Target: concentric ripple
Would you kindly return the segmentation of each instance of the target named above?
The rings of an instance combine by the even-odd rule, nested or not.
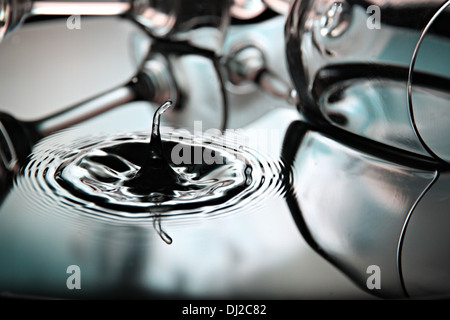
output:
[[[147,132],[71,139],[70,134],[60,133],[44,140],[36,146],[28,164],[15,182],[24,192],[27,197],[33,197],[35,202],[46,206],[51,205],[54,211],[64,214],[76,212],[80,214],[105,219],[137,221],[167,218],[196,217],[200,215],[215,216],[257,209],[262,199],[281,196],[283,192],[282,177],[283,167],[282,163],[236,143],[236,139],[225,136],[218,137],[188,136],[182,136],[173,130],[162,133],[161,138],[165,156],[173,170],[183,179],[175,187],[162,190],[147,190],[145,186],[133,185],[133,179],[141,168],[148,152],[149,136]],[[173,161],[174,155],[181,155],[192,161]]]

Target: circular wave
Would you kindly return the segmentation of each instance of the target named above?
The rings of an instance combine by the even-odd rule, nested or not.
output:
[[[49,211],[61,214],[78,214],[104,220],[125,221],[145,221],[152,222],[156,219],[175,222],[181,221],[185,222],[200,216],[217,217],[243,211],[247,212],[258,210],[265,199],[282,196],[284,191],[283,180],[283,164],[278,160],[236,143],[235,139],[227,137],[182,136],[173,132],[164,132],[161,136],[165,151],[169,160],[173,149],[176,145],[196,153],[216,154],[214,159],[223,159],[222,163],[205,163],[204,159],[199,163],[174,163],[172,158],[170,165],[179,174],[187,178],[186,187],[175,190],[170,194],[158,192],[145,193],[136,191],[124,182],[130,180],[140,168],[146,152],[149,140],[148,133],[142,132],[72,139],[70,135],[63,132],[45,139],[35,147],[29,161],[15,181],[18,188],[44,212]]]

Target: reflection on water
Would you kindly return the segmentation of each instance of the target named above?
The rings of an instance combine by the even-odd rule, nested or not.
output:
[[[212,216],[225,213],[232,213],[252,202],[261,194],[281,196],[282,189],[280,176],[282,163],[248,148],[240,148],[222,139],[205,144],[202,138],[184,136],[181,142],[175,143],[176,131],[163,135],[163,145],[166,159],[171,159],[171,151],[180,144],[195,154],[198,148],[202,155],[206,149],[214,150],[221,163],[209,165],[205,162],[184,164],[175,164],[169,160],[172,169],[184,180],[168,188],[150,190],[152,185],[135,186],[135,177],[142,167],[143,159],[148,152],[148,134],[142,133],[99,137],[70,141],[71,137],[63,134],[47,139],[36,147],[28,164],[15,182],[17,188],[24,191],[28,196],[38,198],[47,197],[59,203],[62,214],[67,210],[73,208],[83,215],[92,215],[104,218],[124,220],[142,220],[162,216],[171,216],[195,214]],[[164,187],[170,179],[158,183]]]
[[[422,192],[434,178],[434,172],[408,167],[385,160],[350,147],[329,137],[325,134],[318,132],[302,122],[295,122],[289,127],[284,144],[284,157],[293,167],[293,190],[287,194],[287,201],[298,226],[307,241],[316,251],[342,270],[363,289],[367,290],[366,283],[368,275],[366,271],[369,266],[376,265],[382,269],[382,289],[372,293],[385,297],[406,297],[399,274],[397,250],[405,220],[410,210]]]
[[[36,176],[23,175],[17,178],[13,187],[3,203],[0,212],[0,292],[5,293],[63,297],[189,297],[306,298],[368,298],[365,294],[357,289],[344,276],[314,253],[303,241],[280,190],[287,191],[281,187],[288,179],[279,179],[284,167],[277,167],[272,171],[265,171],[267,186],[272,186],[271,192],[261,185],[244,199],[211,215],[194,213],[180,216],[150,217],[143,219],[117,219],[99,214],[104,208],[93,202],[67,195],[72,201],[54,195],[63,189],[57,184],[49,184],[41,178],[54,175],[40,166]],[[86,128],[97,125],[101,119],[87,124],[79,131],[64,132],[39,145],[34,153],[35,161],[39,150],[65,150],[71,146],[66,139],[77,141],[76,137],[86,136]],[[265,128],[274,123],[284,130],[297,113],[278,110],[258,123]],[[67,267],[71,265],[79,265],[81,272],[81,290],[67,290]],[[277,141],[267,159],[280,159],[281,141]],[[118,111],[105,120],[124,119],[129,110]],[[254,145],[248,145],[242,151],[259,149]],[[106,135],[113,139],[121,134]]]

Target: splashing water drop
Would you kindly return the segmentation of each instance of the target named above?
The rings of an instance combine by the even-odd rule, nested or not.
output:
[[[160,117],[173,104],[169,100],[154,113],[150,142],[148,132],[119,133],[106,136],[75,137],[68,132],[62,132],[51,136],[41,141],[35,148],[28,164],[23,170],[23,174],[16,179],[17,186],[25,191],[26,196],[35,198],[37,203],[57,203],[51,214],[71,215],[76,214],[91,218],[97,218],[128,223],[150,223],[166,243],[171,243],[172,239],[161,227],[161,220],[165,224],[173,222],[178,224],[182,221],[195,221],[201,217],[216,217],[243,211],[247,212],[257,210],[259,197],[279,196],[284,192],[281,175],[283,171],[280,162],[249,148],[239,145],[223,136],[218,136],[214,138],[195,135],[187,135],[185,131],[179,131],[172,129],[160,132]],[[174,150],[182,150],[184,162],[172,161]],[[195,161],[197,155],[214,155],[213,161],[208,157]]]
[[[154,114],[150,141],[149,146],[148,155],[146,159],[139,170],[133,178],[125,182],[124,185],[129,187],[133,190],[141,193],[160,192],[170,194],[178,188],[183,188],[181,183],[186,181],[182,176],[174,171],[167,160],[164,155],[160,132],[160,118],[162,114],[172,106],[172,101],[169,100],[159,107]]]

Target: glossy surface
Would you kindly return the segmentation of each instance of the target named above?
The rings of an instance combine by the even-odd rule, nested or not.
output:
[[[220,0],[197,0],[193,1],[173,0],[168,1],[164,0],[139,1],[134,2],[133,14],[136,20],[141,24],[155,37],[169,39],[173,41],[186,41],[201,48],[215,51],[219,50],[223,42],[229,23],[230,16],[229,11],[229,2]]]
[[[260,154],[256,151],[234,143],[232,137],[214,137],[209,134],[190,135],[186,130],[178,131],[172,128],[166,128],[159,141],[152,135],[149,145],[149,135],[142,132],[104,136],[85,137],[81,136],[74,140],[70,131],[66,134],[58,134],[43,141],[34,150],[29,162],[23,170],[23,177],[19,177],[16,182],[20,189],[34,190],[32,198],[45,197],[60,202],[61,208],[53,214],[61,214],[66,211],[74,211],[81,215],[90,215],[113,220],[152,222],[155,217],[176,217],[194,219],[199,216],[213,216],[238,212],[249,204],[253,203],[262,195],[281,194],[282,190],[280,174],[282,165],[278,160]]]
[[[89,218],[71,210],[60,213],[62,199],[52,199],[53,190],[49,190],[48,196],[37,197],[36,189],[24,194],[16,184],[2,204],[0,211],[0,255],[1,292],[19,294],[32,294],[51,296],[117,296],[172,297],[177,294],[192,297],[238,297],[347,298],[372,298],[353,285],[339,270],[320,257],[305,244],[284,199],[279,196],[265,195],[233,214],[214,217],[196,216],[192,219],[167,221],[158,219],[139,226]],[[300,115],[295,111],[280,110],[284,102],[254,91],[243,96],[227,92],[233,99],[231,125],[238,127],[243,123],[251,123],[250,129],[263,129],[278,141],[284,137],[272,133],[272,129],[283,129]],[[75,140],[80,136],[98,137],[100,131],[106,135],[148,129],[154,105],[134,102],[123,109],[117,109],[78,128],[82,131],[68,131],[63,134]],[[262,37],[269,62],[276,72],[285,75],[284,56],[279,20],[253,26],[257,32],[248,32],[237,27],[234,37]],[[82,269],[82,291],[70,292],[66,289],[67,266],[78,263]],[[103,61],[112,56],[107,52],[100,53],[103,44],[92,41],[100,52],[92,52],[93,61]],[[32,100],[45,105],[45,94],[65,92],[55,84],[50,92],[43,90],[42,95]],[[41,64],[49,75],[54,61],[44,54],[39,61],[51,60]],[[267,153],[277,159],[281,147],[277,145]],[[97,74],[105,72],[95,63],[91,67]],[[253,121],[271,108],[276,109],[257,121]],[[195,107],[213,108],[206,99],[204,105]],[[81,39],[73,47],[85,48]],[[62,148],[64,144],[53,143],[52,148]],[[119,58],[112,66],[121,65]],[[38,78],[39,72],[28,75]],[[171,245],[166,245],[169,238],[173,241]],[[282,181],[282,185],[289,185],[289,181]],[[71,72],[65,76],[74,79]],[[195,84],[183,81],[187,86]],[[68,38],[74,40],[73,32]],[[74,60],[78,53],[74,50]]]
[[[216,60],[203,56],[194,54],[179,55],[175,53],[168,55],[168,59],[171,65],[171,69],[177,86],[178,95],[174,100],[176,106],[173,111],[169,111],[168,119],[170,124],[175,127],[183,127],[192,130],[196,121],[202,121],[202,128],[205,130],[212,128],[221,130],[225,127],[227,104],[224,94],[224,86],[223,79]],[[171,117],[170,118],[170,114],[175,114]]]
[[[359,135],[409,151],[423,155],[430,156],[417,138],[411,125],[405,91],[405,82],[386,79],[364,79],[359,79],[343,81],[328,88],[322,94],[319,101],[320,111],[329,122],[338,127]]]
[[[169,47],[159,49],[154,46],[150,51],[148,58],[143,65],[142,71],[138,76],[137,85],[143,90],[139,98],[146,101],[162,104],[168,99],[172,99],[175,107],[168,111],[168,116],[162,119],[163,124],[178,128],[186,128],[192,131],[195,121],[199,121],[204,130],[212,128],[221,130],[226,126],[227,116],[227,103],[225,95],[224,81],[218,63],[218,58],[192,52],[191,48],[184,47],[188,52],[178,51]],[[141,87],[138,82],[143,83]]]
[[[406,230],[402,257],[403,275],[406,289],[411,297],[416,298],[433,297],[431,298],[447,299],[450,291],[450,276],[448,271],[450,262],[448,252],[449,236],[448,227],[450,223],[449,211],[450,205],[450,199],[448,195],[450,188],[450,175],[447,173],[442,173],[437,180],[420,201],[412,214]]]
[[[226,110],[223,81],[217,66],[216,57],[207,57],[194,53],[179,54],[169,48],[160,52],[149,49],[149,39],[139,37],[137,33],[132,37],[135,60],[145,60],[135,62],[143,65],[142,70],[127,84],[65,109],[50,116],[35,121],[27,122],[15,119],[7,114],[0,114],[0,145],[3,165],[1,180],[8,186],[10,182],[10,173],[17,171],[27,158],[34,144],[40,139],[59,131],[83,122],[100,115],[131,101],[141,100],[150,102],[161,103],[170,98],[175,99],[176,110],[169,118],[168,122],[175,126],[184,126],[189,128],[195,120],[200,122],[205,119],[204,127],[224,128],[226,120]],[[184,82],[188,78],[194,81],[203,82],[205,91],[200,92],[180,83],[180,81],[193,85],[197,83]],[[214,102],[213,106],[203,107],[207,101]],[[174,64],[177,64],[174,72],[170,71]],[[151,52],[147,58],[142,52]],[[176,125],[174,119],[178,120]]]
[[[285,20],[285,16],[279,16],[272,19],[255,24],[243,25],[238,25],[230,27],[224,46],[223,52],[225,57],[230,57],[235,50],[236,45],[257,44],[258,48],[264,53],[264,59],[267,66],[270,66],[270,70],[276,77],[281,79],[285,83],[289,83],[292,89],[292,82],[289,77],[286,59],[286,52],[284,48],[284,39],[280,36],[283,32]],[[287,108],[291,110],[296,110],[295,106],[291,105],[285,101],[265,92],[254,83],[244,82],[239,86],[233,85],[226,75],[226,85],[229,110],[229,128],[239,128],[252,123],[252,121],[264,115],[274,109],[283,108]]]
[[[234,298],[238,297],[257,298],[371,298],[351,283],[339,272],[319,257],[304,243],[284,200],[278,193],[264,193],[234,213],[214,216],[196,215],[184,218],[164,219],[138,223],[99,219],[91,216],[81,215],[74,209],[62,210],[62,199],[54,198],[50,189],[44,197],[33,188],[22,189],[24,184],[14,186],[2,204],[0,211],[0,290],[2,294],[47,296],[52,297],[155,297]],[[65,132],[65,136],[76,140],[78,136],[92,135],[99,131],[112,133],[148,128],[145,106],[134,103],[112,112],[107,116],[94,119],[73,130]],[[275,135],[267,152],[273,159],[279,157],[280,145],[286,127],[296,116],[295,112],[277,110],[255,123],[247,130],[282,130],[277,140]],[[81,290],[67,290],[67,266],[78,264],[82,271]],[[167,245],[168,236],[173,244]],[[27,179],[22,177],[17,180],[22,182]],[[258,147],[250,142],[249,147]]]
[[[435,157],[445,161],[450,162],[450,130],[448,130],[450,123],[450,114],[448,111],[450,107],[450,99],[449,86],[450,70],[448,67],[450,63],[450,50],[446,50],[445,46],[442,45],[442,41],[449,41],[450,35],[450,31],[446,30],[438,37],[433,35],[434,30],[439,28],[446,23],[450,14],[450,1],[446,1],[429,22],[423,32],[420,40],[416,46],[414,55],[411,62],[410,71],[410,76],[408,79],[408,99],[412,121],[415,126],[416,133],[430,153]],[[432,86],[424,87],[417,83],[414,74],[416,70],[416,65],[428,65],[432,64],[431,60],[436,58],[445,75],[445,79],[441,81],[446,83],[436,88]]]
[[[9,33],[13,31],[22,21],[31,16],[44,15],[128,15],[143,26],[152,36],[160,38],[169,38],[176,41],[186,41],[201,48],[215,51],[219,49],[223,41],[229,22],[230,2],[218,0],[213,1],[207,0],[184,1],[174,0],[166,1],[154,0],[119,1],[113,2],[64,1],[14,0],[1,0],[0,5],[0,41]]]
[[[70,1],[51,1],[29,0],[2,0],[0,3],[0,43],[4,37],[13,31],[25,20],[31,16],[46,15],[94,15],[99,16],[120,15],[128,13],[132,7],[131,2],[127,1],[106,2]]]
[[[300,122],[290,128],[288,135],[298,136],[298,152],[294,143],[285,143],[286,154],[291,154],[293,165],[293,197],[288,199],[292,212],[305,236],[313,247],[326,258],[341,269],[362,288],[368,290],[366,284],[368,277],[367,268],[373,264],[381,268],[381,290],[371,290],[374,295],[392,298],[407,297],[403,291],[397,267],[397,248],[404,222],[415,201],[433,178],[433,173],[400,166],[357,151],[314,131],[308,131]]]
[[[294,1],[286,26],[287,52],[291,75],[302,101],[301,108],[309,117],[323,119],[342,129],[387,145],[430,157],[434,156],[425,150],[411,123],[416,123],[420,132],[424,132],[431,149],[437,149],[445,156],[448,149],[447,139],[448,116],[444,109],[448,107],[448,82],[450,78],[448,59],[450,47],[450,35],[444,22],[450,12],[445,11],[433,25],[424,39],[414,71],[413,99],[416,100],[413,119],[409,113],[407,90],[408,71],[415,48],[425,27],[441,5],[442,1],[324,1]],[[419,19],[409,19],[416,15]]]
[[[232,48],[232,50],[229,54],[226,65],[228,73],[228,79],[235,87],[239,91],[250,90],[251,85],[257,85],[265,92],[273,96],[284,100],[293,105],[298,104],[296,91],[292,88],[291,84],[286,82],[271,71],[267,65],[263,50],[255,43],[241,43],[237,42]]]

